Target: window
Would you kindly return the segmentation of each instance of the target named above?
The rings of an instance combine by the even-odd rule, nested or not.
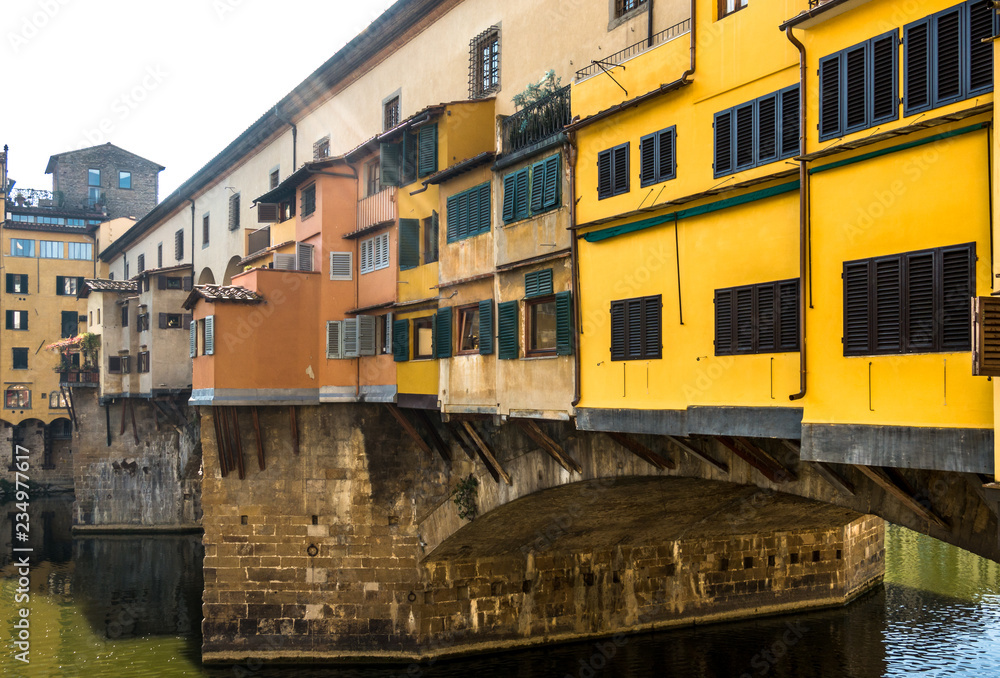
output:
[[[553,294],[553,270],[550,268],[537,271],[529,272],[525,274],[525,297],[530,298]]]
[[[28,348],[20,348],[16,347],[12,349],[12,369],[19,370],[24,370],[28,369]]]
[[[998,29],[995,13],[990,3],[985,0],[979,0],[960,4],[904,26],[904,61],[905,85],[904,114],[909,115],[982,94],[993,90],[993,51],[991,38]]]
[[[126,329],[129,325],[129,306],[127,302],[121,306],[121,327]]]
[[[559,205],[560,183],[560,155],[554,155],[515,172],[505,175],[503,182],[504,189],[503,216],[504,222],[508,223],[550,210]]]
[[[490,199],[490,183],[487,182],[464,192],[450,196],[447,200],[447,239],[449,243],[483,233],[489,232],[491,216]]]
[[[598,198],[603,199],[629,192],[629,142],[598,153]]]
[[[61,311],[61,338],[67,338],[72,337],[77,335],[79,326],[80,318],[79,314],[75,311]]]
[[[119,189],[132,189],[131,172],[127,171],[119,171]]]
[[[437,262],[439,257],[439,214],[434,210],[431,217],[423,219],[424,258],[423,263],[426,264]]]
[[[819,62],[820,110],[820,140],[831,139],[897,119],[899,115],[897,74],[898,44],[898,30],[891,31],[829,56],[821,58]]]
[[[314,183],[302,190],[301,197],[301,213],[303,218],[307,217],[314,213],[316,208],[316,185]]]
[[[498,317],[498,358],[504,360],[517,359],[519,355],[518,326],[518,309],[519,305],[517,301],[499,302],[497,311]]]
[[[975,242],[959,245],[846,262],[843,269],[844,291],[844,355],[858,355],[969,351],[971,347],[971,297],[975,297]]]
[[[369,239],[361,241],[359,248],[360,252],[360,272],[363,274],[370,273],[376,270],[386,268],[390,265],[389,258],[389,233],[384,233]]]
[[[127,259],[125,259],[124,262],[124,279],[128,280],[130,277],[130,265]]]
[[[426,176],[437,171],[437,124],[423,125],[416,132],[406,131],[399,142],[380,144],[380,165],[379,174],[380,186],[404,186],[416,180],[418,176]]]
[[[160,289],[177,290],[182,290],[184,287],[184,277],[168,277],[160,276]]]
[[[398,244],[399,248],[399,264],[400,270],[407,270],[415,268],[420,265],[420,254],[419,250],[420,236],[420,221],[416,219],[399,219],[399,240]]]
[[[190,319],[185,320],[185,317],[189,318],[191,316],[185,316],[181,314],[163,313],[159,313],[159,329],[179,329],[188,327],[190,323]]]
[[[157,248],[157,268],[163,268],[163,247],[162,243],[158,243]]]
[[[72,424],[69,419],[62,418],[54,421],[49,425],[50,434],[53,439],[62,439],[67,440],[72,438]],[[49,467],[54,468],[54,466]]]
[[[201,333],[201,340],[204,355],[214,355],[215,336],[214,325],[215,320],[214,315],[205,318],[199,322]]]
[[[88,186],[101,187],[101,171],[98,169],[88,169]]]
[[[469,95],[471,99],[482,98],[500,89],[500,27],[496,25],[491,27],[471,40],[470,46]]]
[[[413,320],[414,348],[413,359],[430,359],[434,357],[433,344],[433,316],[418,318]]]
[[[383,130],[386,131],[396,127],[400,121],[400,98],[398,95],[392,97],[383,103]]]
[[[89,261],[93,259],[93,245],[89,243],[68,242],[67,245],[67,259],[74,260],[80,260]]]
[[[279,203],[278,210],[278,218],[281,223],[295,217],[295,202],[293,198]]]
[[[31,391],[25,386],[19,384],[14,386],[10,386],[5,389],[5,409],[31,409]]]
[[[116,356],[109,356],[108,363],[108,372],[118,374],[126,374],[130,373],[130,357],[127,352]]]
[[[52,391],[49,395],[49,409],[68,409],[68,402],[65,394],[59,391]]]
[[[269,189],[277,188],[280,183],[280,169],[276,166],[269,174]]]
[[[434,317],[434,326],[433,330],[434,334],[434,354],[438,359],[450,358],[452,354],[452,346],[451,342],[452,332],[452,308],[448,307],[440,308]]]
[[[392,320],[391,315],[387,316],[389,326],[391,324],[391,337],[392,353],[394,362],[404,362],[409,360],[409,320]]]
[[[376,355],[392,354],[392,330],[393,322],[392,313],[376,317]]]
[[[330,136],[326,135],[314,143],[313,148],[313,159],[318,160],[326,158],[330,156]]]
[[[459,332],[457,355],[479,353],[480,338],[479,315],[479,304],[474,304],[469,306],[458,308],[457,313]]]
[[[102,194],[100,189],[101,185],[101,173],[99,169],[88,169],[88,207],[93,208],[102,202]]]
[[[353,252],[330,252],[330,280],[335,280],[348,281],[353,279]]]
[[[237,193],[230,196],[229,201],[229,230],[237,230],[240,225],[240,194]]]
[[[645,0],[615,0],[615,17],[619,18],[628,13],[645,5],[646,4]]]
[[[178,262],[184,258],[184,233],[183,229],[175,231],[175,258]]]
[[[365,165],[365,174],[366,196],[371,196],[376,194],[382,190],[380,179],[379,162],[373,161]]]
[[[360,315],[355,318],[349,318],[339,321],[328,321],[326,329],[327,349],[327,359],[351,359],[363,356],[374,356],[377,352],[377,326],[380,320],[374,316]]]
[[[150,355],[149,351],[139,351],[137,358],[137,373],[149,373],[150,369]]]
[[[676,155],[675,151],[676,125],[640,138],[640,177],[641,187],[669,180],[676,177]]]
[[[25,274],[6,274],[6,292],[17,294],[28,294],[28,276]]]
[[[144,313],[138,313],[136,317],[136,329],[140,332],[149,330],[149,322],[150,316],[148,312]]]
[[[139,254],[137,257],[137,274],[142,274],[145,270],[145,263],[144,254]],[[148,277],[147,279],[147,285],[148,283]]]
[[[719,5],[718,18],[721,19],[728,15],[744,8],[748,6],[748,0],[719,0]]]
[[[661,320],[662,304],[661,295],[656,295],[615,301],[611,302],[611,360],[660,359],[662,350],[661,333]]]
[[[76,296],[82,284],[83,277],[61,276],[56,276],[56,294],[59,296]]]
[[[210,215],[211,214],[207,213],[203,215],[202,231],[203,243],[203,248],[208,246],[210,242]]]
[[[715,290],[715,355],[727,355],[799,351],[799,280],[794,279]]]
[[[35,257],[35,240],[11,239],[11,248],[10,255],[13,257]]]
[[[714,175],[719,177],[796,155],[799,151],[799,85],[789,87],[715,114],[714,122],[715,142]]]
[[[5,313],[6,329],[11,330],[28,330],[28,311],[23,311],[7,310]]]
[[[556,348],[556,304],[554,296],[528,300],[525,305],[526,311],[526,356],[555,354]]]

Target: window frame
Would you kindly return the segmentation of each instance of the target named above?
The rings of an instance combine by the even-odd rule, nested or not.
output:
[[[601,200],[628,193],[630,189],[630,142],[626,142],[599,152],[597,160],[597,170],[598,178],[597,182],[598,200]],[[624,172],[620,172],[619,167],[624,163]],[[622,179],[621,183],[617,179]]]
[[[20,310],[8,309],[5,315],[9,314],[5,319],[5,329],[12,331],[28,331],[29,327],[29,315],[27,310]]]
[[[616,300],[612,300],[610,311],[611,317],[610,328],[611,334],[610,353],[612,361],[647,360],[662,359],[662,345],[663,341],[662,320],[662,294]],[[628,347],[630,342],[629,311],[632,304],[638,304],[640,313],[639,320],[640,335],[639,340],[641,348],[639,354],[629,356]],[[656,317],[659,340],[657,350],[648,352],[648,340],[647,305],[657,310]],[[620,304],[622,311],[622,335],[621,340],[622,352],[615,352],[615,318],[616,304]]]
[[[501,90],[501,24],[496,24],[488,28],[470,40],[469,87],[469,98],[474,100],[484,98]]]
[[[12,347],[12,370],[29,370],[29,349],[25,347]],[[23,359],[23,366],[19,367],[18,364],[18,358],[19,352]]]
[[[316,184],[315,182],[302,189],[300,194],[301,198],[301,208],[300,213],[303,220],[308,218],[314,214],[316,210]]]
[[[13,410],[19,410],[32,409],[31,398],[32,394],[31,389],[23,385],[9,385],[5,388],[4,409]],[[11,404],[11,395],[16,394],[25,394],[27,397],[17,397],[17,404]]]
[[[131,171],[119,170],[118,184],[118,188],[122,190],[132,190],[132,175]],[[127,185],[123,185],[123,179],[127,179]]]
[[[66,259],[65,254],[65,243],[61,241],[57,241],[39,240],[39,259]]]
[[[9,256],[20,258],[35,258],[35,239],[10,238],[11,247]],[[16,253],[16,244],[20,244],[21,246],[26,248],[28,253]]]
[[[383,131],[388,131],[398,126],[401,120],[401,98],[398,92],[384,99],[382,106],[383,116]]]
[[[5,279],[5,292],[12,294],[25,295],[29,294],[28,290],[29,284],[29,274],[21,274],[7,273]],[[16,286],[19,287],[23,287],[23,290],[11,289]]]
[[[754,355],[795,352],[800,351],[800,297],[801,291],[798,278],[794,278],[716,289],[713,296],[714,312],[714,356]],[[742,350],[739,343],[740,330],[738,301],[741,294],[749,294],[750,347]],[[721,347],[720,339],[723,335],[722,318],[723,301],[728,301],[729,307],[728,348]],[[795,292],[787,308],[782,306],[782,295],[790,288]],[[762,331],[762,327],[766,330],[769,322],[771,327],[770,345],[764,340],[768,338]],[[761,307],[761,300],[767,298],[766,294],[771,294],[770,306]],[[785,312],[792,310],[791,319],[785,323]],[[765,312],[771,314],[768,322]]]
[[[479,302],[456,307],[454,311],[456,326],[456,347],[453,355],[480,355],[480,309]],[[474,346],[470,348],[464,348],[465,332],[467,328],[473,330],[469,338],[474,341]]]
[[[413,333],[412,350],[412,360],[430,360],[435,358],[434,335],[434,316],[425,316],[411,319],[411,324]],[[420,329],[426,329],[431,331],[431,339],[430,352],[425,354],[420,352]]]
[[[230,231],[239,230],[240,225],[241,194],[237,192],[229,196],[229,220],[228,227]]]
[[[648,4],[646,0],[613,0],[613,19],[619,20],[640,12],[647,8]]]
[[[734,6],[731,10],[728,5],[730,0],[718,0],[718,21],[748,7],[748,0],[732,0]]]
[[[88,168],[88,180],[87,187],[101,187],[101,170],[93,168]],[[96,175],[96,184],[95,181],[95,173]]]
[[[640,138],[639,148],[640,152],[639,172],[641,188],[671,180],[676,178],[677,159],[676,136],[676,124],[644,136]],[[663,151],[661,139],[665,136],[669,138],[671,154],[669,167],[665,172],[661,171],[663,162],[661,155]],[[653,157],[652,162],[653,172],[652,176],[645,176],[646,155],[647,151],[646,145],[647,139],[652,142]]]
[[[210,212],[203,213],[202,222],[202,247],[203,249],[209,246],[211,231]]]
[[[525,357],[535,357],[556,356],[558,344],[558,329],[554,335],[551,348],[536,348],[532,346],[533,331],[536,321],[533,312],[537,307],[548,304],[552,304],[552,318],[557,328],[558,324],[558,311],[555,293],[542,296],[531,297],[524,300],[524,335],[523,339]]]

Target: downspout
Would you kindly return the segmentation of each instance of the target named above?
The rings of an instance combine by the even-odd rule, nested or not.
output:
[[[297,147],[297,127],[291,119],[283,117],[279,111],[277,103],[273,109],[274,114],[278,119],[278,120],[287,124],[291,127],[292,135],[292,173],[297,169],[297,155],[296,151]]]
[[[799,227],[800,242],[799,301],[799,341],[800,363],[800,389],[798,393],[789,396],[789,400],[798,400],[806,395],[807,387],[806,356],[806,318],[807,304],[806,300],[808,244],[809,210],[809,178],[807,162],[803,157],[806,151],[807,100],[806,95],[806,54],[804,45],[793,36],[791,26],[785,28],[785,35],[799,51],[800,71],[800,113],[799,126],[800,130],[799,143],[800,166],[799,177],[799,200],[800,204]]]
[[[575,170],[577,155],[577,148],[575,142],[575,134],[571,131],[568,136],[570,184],[569,218],[571,231],[571,250],[570,257],[573,294],[574,330],[573,336],[574,342],[574,398],[570,405],[575,408],[582,398],[581,385],[581,363],[579,335],[582,331],[578,251],[578,235],[573,228],[576,224],[576,174]]]
[[[654,34],[654,29],[653,10],[654,0],[647,0],[647,17],[648,21],[647,36],[647,48],[652,48],[652,41]]]
[[[195,281],[195,264],[194,259],[196,247],[195,246],[196,224],[196,211],[195,200],[189,198],[188,200],[191,204],[191,253],[192,275],[192,289]]]

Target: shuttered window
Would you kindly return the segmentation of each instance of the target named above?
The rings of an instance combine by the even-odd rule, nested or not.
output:
[[[603,199],[629,192],[629,143],[599,152],[597,161],[598,177],[598,198]]]
[[[381,186],[404,186],[415,181],[418,175],[423,176],[435,172],[437,168],[437,134],[436,125],[428,125],[416,132],[408,131],[403,132],[401,140],[397,142],[380,144],[379,176]],[[423,132],[429,128],[433,128],[433,132]]]
[[[419,176],[422,177],[432,174],[438,170],[438,162],[437,153],[438,149],[437,136],[437,124],[423,125],[418,132],[418,154]]]
[[[451,243],[469,237],[488,232],[490,228],[491,219],[490,198],[490,183],[487,182],[458,194],[450,196],[447,200],[447,241]]]
[[[676,178],[676,156],[675,151],[676,125],[640,138],[640,173],[641,187]]]
[[[975,297],[973,304],[973,375],[999,377],[1000,373],[1000,298],[991,297]]]
[[[204,325],[204,355],[214,355],[214,343],[215,339],[214,320],[214,316],[209,316],[205,318]]]
[[[494,353],[493,316],[493,304],[492,300],[484,300],[479,302],[478,309],[479,333],[478,337],[479,343],[479,351],[480,355],[490,355]]]
[[[330,280],[345,281],[353,280],[353,252],[330,252]]]
[[[820,140],[830,139],[898,119],[898,29],[888,32],[821,59],[819,63],[820,109]]]
[[[566,291],[555,294],[556,312],[556,349],[557,355],[572,355],[574,344],[572,335],[573,327],[572,299],[571,292]],[[659,326],[657,322],[656,333],[656,341],[659,341]],[[655,341],[650,336],[650,342]]]
[[[993,48],[990,39],[997,31],[997,17],[987,0],[976,0],[963,3],[904,26],[903,32],[905,74],[904,115],[910,115],[985,93],[993,90]]]
[[[403,362],[409,360],[409,320],[404,319],[393,321],[392,328],[392,353],[395,362]]]
[[[560,205],[560,156],[556,154],[505,176],[503,182],[504,193],[503,200],[503,222],[508,223],[546,212]]]
[[[357,355],[362,356],[374,356],[377,352],[377,326],[379,321],[379,317],[368,315],[360,315],[356,317],[357,337]]]
[[[237,193],[230,196],[229,201],[229,230],[235,230],[239,228],[240,224],[240,194]]]
[[[725,355],[799,351],[799,280],[794,279],[715,290],[715,355]]]
[[[793,156],[799,152],[799,85],[789,87],[715,114],[714,121],[714,176],[719,177]]]
[[[184,258],[184,231],[182,229],[175,232],[175,259],[179,261]]]
[[[301,214],[303,218],[307,217],[314,213],[316,208],[316,186],[315,183],[301,190]]]
[[[971,334],[971,297],[975,297],[975,242],[953,246],[847,262],[843,269],[844,301],[844,355],[856,355],[915,353],[970,350]]]
[[[341,359],[343,356],[343,332],[342,321],[328,321],[326,324],[326,353],[328,359]]]
[[[399,219],[399,265],[401,270],[407,270],[415,268],[420,265],[419,249],[420,235],[420,222],[416,219]]]
[[[191,358],[197,357],[197,348],[198,344],[197,339],[197,322],[192,320],[189,324],[189,354]],[[163,314],[161,314],[161,320],[162,318]]]
[[[386,268],[390,265],[389,252],[389,235],[385,233],[376,236],[372,238],[361,241],[359,245],[360,259],[359,266],[361,274],[371,273],[376,270]]]
[[[662,304],[661,295],[612,301],[610,310],[611,316],[611,360],[660,359],[662,354],[662,328],[661,324]]]
[[[498,357],[503,360],[517,359],[519,355],[518,328],[518,301],[509,301],[499,303],[497,308],[498,316]]]
[[[314,255],[314,245],[298,242],[296,244],[296,270],[309,272],[313,271]]]
[[[525,274],[525,298],[531,298],[539,296],[549,295],[553,293],[553,270],[550,268],[537,271],[531,272]]]
[[[438,358],[450,358],[452,354],[451,336],[452,316],[452,309],[449,307],[439,309],[434,318],[434,332],[435,336],[434,355]]]

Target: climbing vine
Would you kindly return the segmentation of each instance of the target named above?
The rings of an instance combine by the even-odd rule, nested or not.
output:
[[[454,493],[454,502],[458,508],[459,516],[462,519],[474,520],[477,514],[476,499],[478,480],[471,474],[466,478],[459,482]]]

